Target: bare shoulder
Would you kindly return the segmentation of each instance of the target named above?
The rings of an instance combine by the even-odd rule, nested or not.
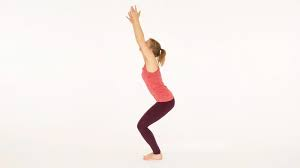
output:
[[[154,72],[158,70],[159,66],[157,61],[156,60],[154,61],[146,61],[145,64],[146,67],[145,67],[148,72]]]
[[[149,72],[153,72],[157,71],[159,67],[158,62],[156,58],[151,49],[148,48],[145,42],[141,42],[139,43],[140,49],[140,50],[142,53],[146,67],[146,70]]]

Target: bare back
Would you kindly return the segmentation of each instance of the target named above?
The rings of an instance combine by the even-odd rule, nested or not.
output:
[[[158,61],[154,60],[156,61],[145,61],[147,71],[149,72],[153,72],[157,71],[158,67],[159,69]]]

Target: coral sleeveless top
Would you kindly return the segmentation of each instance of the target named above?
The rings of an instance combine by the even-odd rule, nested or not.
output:
[[[158,68],[155,72],[151,72],[147,71],[146,67],[145,63],[142,69],[142,77],[149,91],[154,98],[157,102],[164,102],[172,100],[174,97],[172,93],[167,87],[162,80],[162,79],[159,67]]]

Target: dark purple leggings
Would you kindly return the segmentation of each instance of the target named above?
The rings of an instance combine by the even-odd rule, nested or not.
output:
[[[154,154],[160,154],[160,150],[158,145],[153,134],[149,129],[148,126],[149,126],[160,119],[161,118],[165,115],[174,107],[175,103],[175,99],[173,98],[172,100],[165,102],[157,102],[146,111],[140,119],[137,125],[137,127],[139,131],[145,140],[150,146]]]

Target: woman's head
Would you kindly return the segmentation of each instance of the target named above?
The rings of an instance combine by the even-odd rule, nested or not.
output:
[[[159,43],[160,42],[158,42],[154,39],[153,38],[149,38],[146,42],[148,46],[152,51],[156,58],[158,58],[158,61],[161,66],[163,65],[165,61],[166,51],[163,49],[161,47]]]

